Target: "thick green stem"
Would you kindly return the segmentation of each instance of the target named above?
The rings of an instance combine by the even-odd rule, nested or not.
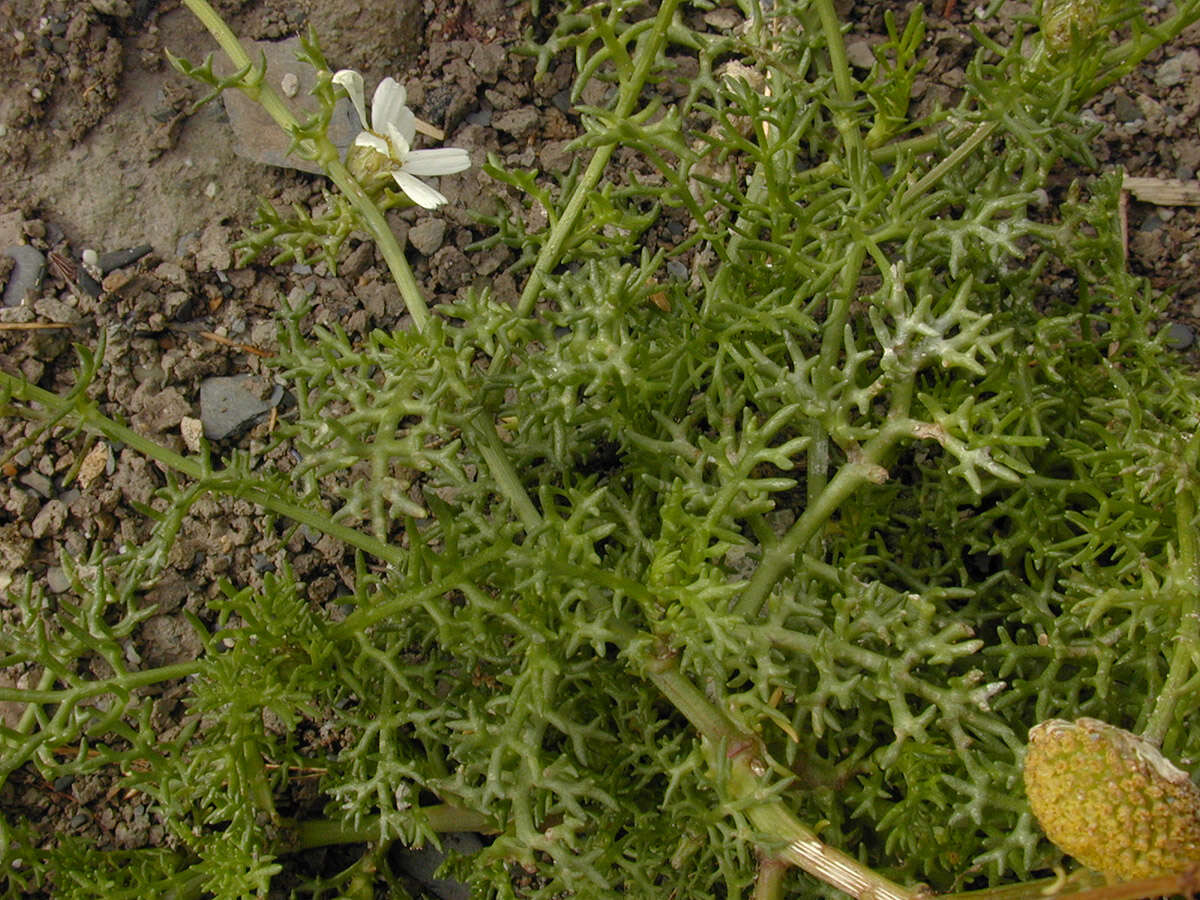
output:
[[[938,183],[950,172],[965,160],[995,131],[999,124],[998,119],[979,124],[970,135],[945,158],[905,192],[902,202],[906,206],[912,204]]]
[[[700,734],[714,769],[726,773],[722,785],[728,802],[736,804],[772,846],[782,845],[774,854],[780,861],[796,866],[853,897],[874,900],[913,900],[918,894],[881,876],[854,858],[820,841],[812,830],[800,822],[773,790],[774,776],[759,756],[759,740],[744,732],[679,670],[674,654],[656,654],[642,660],[643,673],[685,716]]]
[[[116,691],[131,692],[137,689],[164,682],[185,678],[201,670],[203,663],[199,661],[191,661],[134,672],[129,672],[110,678],[87,683],[78,687],[65,689],[42,689],[34,690],[0,687],[0,702],[12,702],[38,704],[69,704]]]
[[[760,859],[751,900],[784,900],[784,883],[786,874],[790,867],[787,863],[774,856],[765,856]]]
[[[1171,661],[1167,677],[1155,700],[1153,709],[1143,732],[1145,738],[1157,745],[1161,744],[1173,720],[1177,705],[1187,691],[1200,655],[1200,558],[1197,545],[1195,491],[1190,487],[1184,487],[1176,497],[1176,524],[1179,554],[1172,568],[1174,599],[1178,608],[1179,626],[1171,651]]]
[[[531,532],[541,523],[541,516],[522,484],[519,476],[508,457],[494,425],[482,411],[471,419],[475,447],[483,458],[500,491],[509,501],[526,531]]]
[[[842,139],[843,148],[846,155],[845,164],[846,174],[852,184],[861,191],[864,172],[864,143],[857,116],[852,112],[855,98],[855,83],[851,73],[842,32],[842,21],[834,6],[833,0],[819,0],[816,4],[838,102],[838,108],[832,110],[834,123]]]
[[[295,841],[286,848],[290,852],[342,844],[364,843],[379,839],[379,816],[364,817],[353,825],[348,821],[320,820],[305,821],[296,824]],[[495,833],[495,824],[485,815],[448,804],[438,804],[421,808],[419,813],[426,818],[430,830],[438,833],[461,832]]]

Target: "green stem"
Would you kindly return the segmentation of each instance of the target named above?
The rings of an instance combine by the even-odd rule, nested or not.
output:
[[[509,501],[526,531],[531,533],[541,522],[541,516],[530,498],[504,449],[502,441],[483,410],[470,419],[470,428],[475,438],[474,445],[484,460],[499,490]]]
[[[762,856],[759,861],[757,874],[751,900],[784,900],[784,883],[789,865],[778,858],[773,856]]]
[[[203,665],[202,661],[191,661],[134,672],[130,672],[110,678],[88,683],[74,688],[51,690],[34,690],[0,687],[0,702],[14,702],[36,704],[61,704],[74,702],[119,690],[127,692],[166,681],[182,679],[200,671]]]
[[[574,229],[585,206],[596,187],[617,145],[607,144],[596,149],[559,219],[541,249],[520,297],[516,311],[517,316],[529,316],[540,294],[545,276],[558,264],[565,244]],[[635,55],[632,77],[620,85],[617,103],[612,115],[619,120],[628,118],[632,113],[641,94],[642,89],[665,43],[668,30],[680,0],[663,0],[656,15],[653,26],[639,42]]]
[[[729,802],[737,805],[769,842],[783,845],[774,855],[781,861],[796,866],[837,889],[863,900],[915,900],[917,893],[880,876],[855,858],[821,842],[813,831],[798,820],[774,791],[771,772],[759,756],[757,738],[741,731],[735,723],[679,670],[676,655],[660,652],[643,653],[642,672],[685,716],[701,735],[710,764],[726,776],[721,782]],[[636,633],[630,628],[618,628],[626,636]]]
[[[131,448],[139,453],[216,491],[243,498],[275,513],[334,537],[393,565],[401,564],[405,556],[400,549],[378,539],[338,523],[324,513],[283,500],[270,489],[230,473],[215,472],[196,458],[181,455],[104,416],[88,400],[80,399],[69,412],[80,426]],[[67,400],[0,371],[0,384],[15,398],[62,413]]]
[[[1047,878],[989,888],[938,895],[938,900],[1047,900],[1048,897],[1065,899],[1079,896],[1081,891],[1087,891],[1104,883],[1102,876],[1085,868],[1081,868],[1063,877]]]
[[[379,826],[380,816],[361,817],[353,826],[349,820],[339,821],[325,819],[304,821],[296,824],[295,839],[285,850],[292,852],[342,844],[365,843],[380,839]],[[459,832],[495,833],[495,823],[483,814],[448,804],[438,804],[420,808],[419,813],[424,816],[431,830],[438,833]]]
[[[978,124],[973,132],[948,155],[916,183],[907,190],[901,203],[906,206],[913,203],[967,158],[995,131],[999,124],[999,119]]]
[[[337,148],[323,135],[305,135],[314,159],[349,199],[367,227],[385,259],[418,332],[422,332],[428,327],[429,313],[425,300],[413,276],[402,251],[385,217],[340,162]],[[206,0],[182,0],[187,7],[213,36],[238,70],[252,65],[252,61],[236,36]],[[298,137],[302,126],[276,92],[260,77],[241,87],[245,93],[260,104],[285,132]]]
[[[852,459],[843,464],[819,495],[810,499],[803,513],[777,545],[766,552],[734,609],[736,614],[749,620],[757,615],[773,586],[794,563],[798,553],[802,552],[823,525],[858,488],[868,483],[879,483],[888,477],[882,464],[897,441],[913,434],[914,423],[906,417],[889,421]]]
[[[1180,554],[1172,567],[1173,594],[1178,603],[1179,625],[1171,653],[1171,661],[1167,677],[1155,700],[1153,709],[1143,732],[1143,737],[1157,745],[1161,745],[1174,718],[1175,711],[1196,668],[1196,661],[1200,653],[1200,556],[1197,545],[1195,491],[1190,487],[1185,487],[1176,496],[1176,524]]]
[[[841,17],[835,9],[833,0],[818,0],[816,6],[827,51],[839,107],[833,110],[834,124],[841,136],[846,155],[845,170],[851,184],[855,185],[856,191],[861,191],[864,168],[864,144],[858,117],[854,114],[855,84],[846,53]]]

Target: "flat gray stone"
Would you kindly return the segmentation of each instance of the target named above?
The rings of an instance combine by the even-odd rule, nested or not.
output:
[[[3,305],[9,307],[20,306],[29,295],[40,288],[46,267],[44,255],[32,246],[21,244],[5,247],[3,254],[14,260],[15,265],[9,276],[3,295]]]
[[[264,418],[272,408],[278,405],[283,396],[283,388],[261,377],[252,375],[207,378],[200,384],[200,415],[205,437],[211,440],[221,440],[233,436],[252,427]]]
[[[313,162],[287,153],[291,139],[266,112],[263,107],[234,88],[223,92],[222,96],[234,136],[234,151],[240,155],[256,162],[319,174],[323,171]],[[266,81],[302,123],[319,110],[319,103],[308,93],[316,83],[315,69],[295,58],[300,46],[298,37],[279,42],[263,41],[243,42],[256,65],[264,53],[266,58]],[[348,100],[342,99],[337,104],[327,134],[343,155],[360,130],[357,114]],[[232,64],[218,53],[214,62],[214,70],[224,77],[233,73]],[[371,101],[369,92],[365,102]]]
[[[425,256],[430,256],[441,248],[444,240],[446,228],[444,220],[437,218],[428,218],[410,228],[407,238],[408,242],[419,252]]]
[[[444,853],[433,847],[411,848],[394,847],[393,854],[398,868],[421,886],[425,892],[442,900],[469,900],[469,890],[467,886],[454,880],[436,878],[434,874],[445,858]],[[441,837],[443,846],[447,851],[470,855],[479,851],[483,845],[478,835],[471,833],[449,833]]]
[[[498,130],[509,134],[516,138],[520,139],[533,132],[539,121],[539,113],[531,107],[520,107],[493,117],[493,126]]]

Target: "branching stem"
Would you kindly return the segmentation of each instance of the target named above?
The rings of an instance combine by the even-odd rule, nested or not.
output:
[[[394,234],[383,215],[341,163],[337,149],[326,136],[303,134],[314,161],[318,162],[352,203],[385,259],[418,332],[424,332],[429,321],[428,307]],[[182,0],[215,38],[222,49],[238,69],[249,67],[252,61],[236,36],[206,0]],[[284,131],[297,138],[302,134],[302,126],[276,92],[265,81],[259,80],[245,86],[243,90],[264,108]]]
[[[766,552],[734,609],[737,614],[751,620],[756,616],[773,586],[794,563],[798,553],[802,552],[821,527],[856,490],[867,483],[879,483],[888,477],[882,464],[894,446],[904,436],[913,436],[915,423],[906,418],[890,420],[861,450],[855,458],[844,463],[818,496],[811,498],[803,513],[779,542]]]
[[[518,316],[529,316],[540,294],[544,278],[559,262],[566,242],[573,231],[587,202],[600,180],[617,145],[611,142],[596,149],[557,222],[540,251],[518,302],[516,312]],[[613,115],[618,119],[626,119],[632,114],[642,94],[642,90],[665,43],[669,29],[680,0],[662,0],[653,25],[640,41],[634,56],[632,78],[622,81]]]
[[[1179,554],[1172,567],[1172,586],[1178,608],[1179,626],[1172,649],[1170,668],[1143,733],[1144,737],[1157,745],[1161,744],[1173,720],[1176,706],[1187,691],[1200,655],[1200,554],[1198,550],[1195,488],[1189,483],[1178,492],[1175,504]],[[1195,478],[1197,449],[1200,445],[1200,434],[1192,437],[1185,455],[1184,466]]]
[[[170,469],[194,480],[211,490],[245,499],[273,512],[337,538],[390,564],[399,565],[404,558],[400,549],[369,535],[339,523],[323,512],[285,500],[269,487],[248,481],[243,476],[211,470],[197,458],[179,454],[101,414],[86,397],[81,397],[70,407],[66,398],[40,388],[0,371],[0,385],[15,397],[27,403],[36,405],[57,415],[65,414],[87,430],[101,434],[113,441],[123,444]]]

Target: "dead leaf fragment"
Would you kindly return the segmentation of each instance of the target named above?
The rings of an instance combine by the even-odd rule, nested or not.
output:
[[[1125,176],[1123,180],[1123,189],[1131,194],[1137,200],[1161,206],[1193,205],[1200,204],[1200,180],[1186,180],[1162,178]]]
[[[78,475],[78,481],[85,488],[102,473],[106,471],[111,455],[111,449],[106,441],[98,441],[91,449],[80,464]]]

